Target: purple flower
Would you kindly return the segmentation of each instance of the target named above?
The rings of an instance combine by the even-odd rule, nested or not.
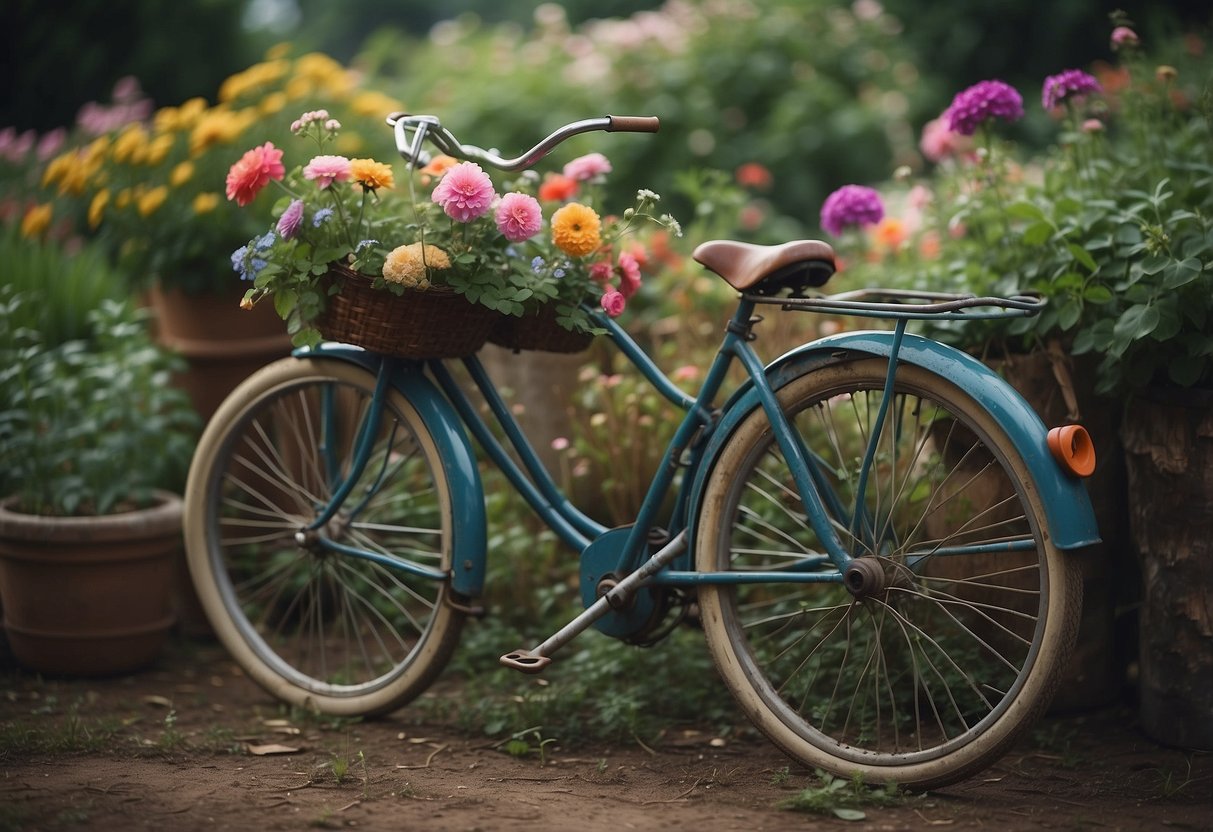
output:
[[[865,226],[877,224],[884,217],[884,208],[878,193],[870,188],[857,185],[845,185],[829,195],[822,206],[820,219],[822,227],[835,236],[841,235],[844,229],[850,226]]]
[[[1042,104],[1046,110],[1051,110],[1059,106],[1071,97],[1101,92],[1102,88],[1097,80],[1092,76],[1080,70],[1070,69],[1056,75],[1049,76],[1045,79],[1042,90]]]
[[[304,204],[302,200],[296,198],[288,206],[280,218],[276,227],[283,240],[293,239],[297,234],[302,222],[304,210]]]
[[[1114,51],[1121,49],[1129,49],[1139,45],[1139,37],[1133,29],[1125,26],[1119,26],[1114,28],[1111,34],[1111,46]]]
[[[977,83],[957,94],[947,111],[948,127],[954,132],[968,136],[973,135],[981,124],[990,118],[1000,118],[1006,121],[1015,121],[1024,116],[1022,97],[1014,88],[1004,82],[996,80],[988,80]]]

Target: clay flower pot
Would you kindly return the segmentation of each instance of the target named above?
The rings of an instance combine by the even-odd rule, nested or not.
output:
[[[13,511],[11,499],[0,502],[0,601],[3,609],[4,626],[14,657],[27,668],[44,673],[71,675],[104,675],[131,671],[148,665],[157,657],[174,623],[173,604],[173,560],[181,550],[182,501],[176,495],[158,491],[158,503],[150,508],[96,517],[62,517],[31,515]]]

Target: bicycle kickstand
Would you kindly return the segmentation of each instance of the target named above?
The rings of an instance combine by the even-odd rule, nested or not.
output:
[[[499,660],[502,665],[529,674],[541,673],[551,662],[551,655],[612,610],[625,607],[633,594],[644,582],[666,566],[686,549],[686,534],[685,529],[636,570],[628,575],[609,591],[558,631],[532,650],[520,649],[503,655]]]

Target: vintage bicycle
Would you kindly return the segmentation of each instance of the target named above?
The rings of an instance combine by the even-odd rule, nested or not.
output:
[[[689,395],[667,378],[630,335],[603,314],[595,322],[642,376],[684,414],[632,524],[606,529],[560,491],[476,356],[459,359],[498,427],[490,429],[446,360],[404,360],[336,342],[300,351],[253,374],[221,405],[202,435],[187,481],[185,531],[189,566],[197,593],[218,637],[252,679],[285,702],[335,715],[378,715],[399,708],[427,689],[455,650],[465,618],[477,615],[486,575],[488,518],[473,440],[539,517],[579,556],[583,611],[540,644],[509,651],[501,663],[524,672],[541,672],[564,645],[589,628],[629,642],[652,643],[683,621],[701,626],[721,677],[746,714],[777,746],[807,766],[922,789],[969,777],[999,757],[1046,707],[1076,635],[1082,584],[1068,551],[1094,544],[1099,536],[1081,478],[1094,467],[1090,439],[1079,425],[1048,430],[1007,382],[969,355],[906,330],[909,322],[1034,315],[1043,301],[1031,296],[1000,298],[877,290],[825,295],[817,292],[835,270],[832,249],[818,240],[767,246],[715,240],[699,246],[693,257],[737,291],[737,305],[697,394]],[[526,169],[572,135],[589,131],[653,131],[657,119],[607,117],[568,124],[515,160],[458,141],[435,117],[396,114],[390,120],[399,150],[412,165],[425,164],[427,143],[452,156],[508,170]],[[784,313],[814,312],[885,319],[886,327],[812,340],[765,364],[754,350],[761,310]],[[721,391],[731,366],[740,365],[746,380],[726,397]]]

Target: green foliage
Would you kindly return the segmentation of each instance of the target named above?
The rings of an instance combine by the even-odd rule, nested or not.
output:
[[[14,293],[37,296],[37,302],[23,303],[17,311],[23,317],[8,322],[12,330],[25,329],[39,332],[45,343],[52,346],[71,340],[86,339],[91,336],[87,315],[105,300],[116,300],[126,295],[126,282],[111,266],[100,249],[86,245],[71,253],[59,243],[26,240],[14,225],[0,226],[0,263],[4,264],[5,281]]]
[[[987,134],[971,154],[945,159],[922,184],[932,196],[916,236],[856,269],[856,279],[874,285],[896,277],[921,288],[989,294],[1038,293],[1050,301],[1039,317],[943,329],[940,336],[971,349],[1031,350],[1057,340],[1077,355],[1098,355],[1097,391],[1124,394],[1155,385],[1213,387],[1213,108],[1213,75],[1207,62],[1194,59],[1183,69],[1155,66],[1142,51],[1122,50],[1122,66],[1102,72],[1103,94],[1066,100],[1056,146],[1022,166],[1014,161],[1012,147]]]
[[[905,796],[894,783],[880,787],[873,787],[866,784],[861,774],[857,772],[849,779],[839,778],[819,769],[815,771],[817,784],[806,788],[779,804],[779,808],[833,816],[846,821],[858,821],[866,818],[863,808],[893,806],[905,800]]]
[[[23,309],[35,299],[7,290],[0,294],[0,396],[7,404],[0,416],[0,494],[17,496],[16,509],[27,513],[64,515],[104,514],[150,503],[154,489],[179,484],[192,450],[197,419],[183,393],[169,385],[170,373],[181,365],[151,341],[143,315],[120,302],[105,301],[87,317],[94,339],[51,344],[39,332],[19,326],[30,317]]]

